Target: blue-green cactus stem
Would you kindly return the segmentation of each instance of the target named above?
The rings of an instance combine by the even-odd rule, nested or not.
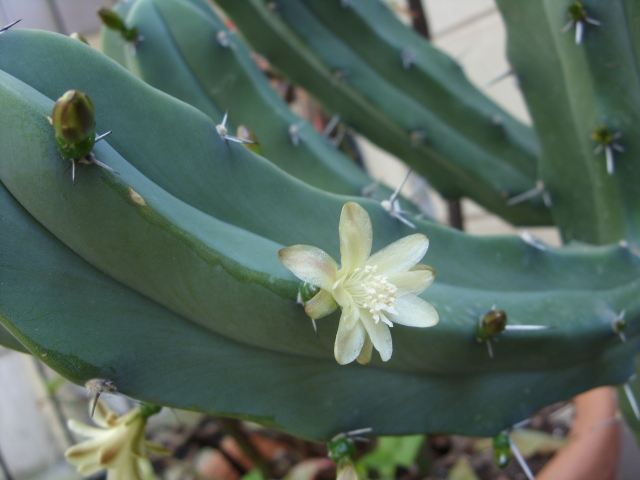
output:
[[[577,46],[572,37],[561,32],[566,21],[568,3],[549,0],[537,2],[511,2],[499,0],[498,4],[507,24],[509,58],[518,76],[520,84],[531,113],[541,149],[540,175],[553,201],[552,212],[565,240],[578,240],[600,244],[624,239],[637,246],[640,232],[640,219],[637,213],[640,202],[640,188],[637,180],[640,176],[640,138],[635,134],[640,128],[640,80],[637,67],[638,51],[637,32],[640,16],[628,15],[634,11],[628,2],[613,0],[605,2],[591,1],[582,2],[589,15],[601,21],[601,27],[585,30],[583,42]],[[593,130],[596,125],[605,125],[610,132],[620,133],[624,152],[615,154],[615,173],[609,176],[605,154],[594,152]]]
[[[465,95],[457,97],[453,92],[431,98],[439,106],[424,105],[403,87],[405,81],[414,81],[412,68],[404,70],[397,50],[393,66],[378,67],[335,34],[302,2],[252,0],[245,2],[218,0],[218,4],[226,11],[255,49],[266,57],[270,63],[320,100],[329,111],[340,114],[343,121],[411,165],[447,197],[468,196],[490,210],[515,223],[546,223],[549,219],[542,201],[507,207],[506,199],[535,187],[535,147],[526,141],[518,146],[520,135],[509,136],[502,125],[495,124],[483,109],[489,104],[482,94],[475,92],[476,101],[471,99],[473,89],[466,83]],[[448,62],[446,77],[451,85],[462,86],[466,81],[459,69],[425,44],[416,42],[421,66],[433,57],[438,67]],[[477,134],[468,136],[466,126],[461,133],[457,124],[467,124]],[[442,119],[450,113],[459,119],[456,125]],[[493,143],[503,147],[504,156],[495,155]],[[476,115],[464,113],[475,108]],[[523,163],[529,163],[525,170],[520,168]],[[529,156],[528,162],[520,160]],[[439,76],[434,74],[432,82]],[[444,88],[440,82],[439,91]]]
[[[494,435],[536,408],[601,384],[625,381],[640,340],[640,259],[635,251],[622,245],[538,249],[517,237],[478,238],[416,219],[416,230],[429,236],[431,247],[424,260],[438,271],[438,280],[422,296],[437,308],[442,321],[433,329],[393,328],[393,359],[366,367],[336,365],[332,353],[339,312],[321,320],[317,338],[296,299],[299,283],[276,259],[282,245],[313,244],[339,259],[338,219],[343,204],[355,198],[329,194],[304,184],[242,146],[219,138],[215,124],[200,111],[151,88],[97,52],[67,37],[35,31],[14,31],[0,37],[0,100],[1,188],[0,243],[3,247],[1,322],[28,349],[76,381],[99,377],[112,379],[123,392],[146,401],[248,418],[311,438],[327,440],[339,432],[371,426],[379,434],[449,431]],[[92,92],[97,121],[114,127],[114,135],[94,148],[120,175],[93,168],[76,188],[65,181],[52,130],[45,117],[57,96],[69,86]],[[503,332],[492,361],[469,333],[494,301],[508,313],[512,324],[549,325],[545,331]],[[372,217],[375,251],[414,231],[394,221],[377,201],[356,199]],[[611,329],[611,321],[624,309],[628,323],[624,344]],[[283,386],[272,390],[274,378]]]
[[[136,25],[144,34],[146,41],[133,52],[107,30],[103,30],[103,51],[151,85],[198,108],[218,123],[228,113],[227,129],[233,131],[235,125],[244,124],[254,133],[259,144],[260,153],[284,170],[309,184],[334,193],[360,195],[364,188],[373,184],[374,180],[368,176],[349,159],[332,147],[326,139],[309,124],[293,113],[272,87],[239,37],[228,29],[205,0],[178,1],[174,0],[137,0],[117,5],[116,10],[122,14],[129,24]],[[293,142],[290,128],[296,125],[299,142]],[[377,188],[376,195],[382,197],[390,195],[387,189]],[[166,74],[167,69],[171,69],[171,76]]]

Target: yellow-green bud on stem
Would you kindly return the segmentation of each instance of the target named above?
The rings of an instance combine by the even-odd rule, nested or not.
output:
[[[504,330],[507,323],[507,316],[505,310],[493,309],[480,318],[477,325],[475,334],[477,339],[481,341],[484,340],[489,340]]]
[[[101,8],[97,13],[103,23],[108,28],[120,32],[123,38],[127,41],[134,42],[138,40],[138,32],[136,28],[128,28],[122,18],[115,12],[105,8]]]
[[[51,120],[56,134],[56,142],[60,153],[64,159],[76,159],[83,158],[91,152],[95,143],[95,109],[92,101],[85,93],[74,90],[68,90],[56,102],[53,108]]]

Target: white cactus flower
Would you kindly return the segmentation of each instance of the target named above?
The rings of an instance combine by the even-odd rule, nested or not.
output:
[[[313,319],[320,318],[332,312],[340,305],[342,311],[334,349],[335,359],[341,364],[347,364],[355,360],[363,364],[370,363],[373,346],[379,352],[383,361],[389,360],[392,353],[392,343],[390,328],[395,324],[417,327],[431,327],[439,321],[438,314],[432,305],[417,296],[433,282],[435,274],[431,267],[418,263],[426,253],[429,243],[425,234],[415,234],[404,237],[372,255],[372,228],[369,216],[362,206],[350,201],[342,209],[339,226],[341,267],[323,250],[313,246],[297,245],[280,250],[279,255],[281,262],[300,279],[322,289],[315,296],[304,304],[306,313]]]
[[[147,456],[148,451],[166,455],[170,453],[163,447],[145,440],[144,431],[147,420],[140,407],[135,408],[125,415],[121,417],[107,408],[103,402],[98,402],[98,406],[95,412],[94,422],[102,428],[92,427],[70,419],[67,426],[74,432],[90,438],[71,447],[64,453],[68,462],[75,466],[79,474],[83,476],[88,476],[107,468],[107,480],[151,480],[155,478],[151,464]]]

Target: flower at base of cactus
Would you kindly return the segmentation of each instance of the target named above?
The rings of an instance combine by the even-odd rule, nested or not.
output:
[[[334,349],[335,359],[342,365],[356,360],[364,365],[370,363],[373,346],[379,352],[383,361],[389,360],[392,353],[392,342],[389,328],[395,323],[415,327],[429,327],[438,323],[439,317],[432,305],[417,296],[431,284],[435,276],[433,268],[418,263],[426,253],[429,243],[427,237],[421,234],[410,235],[395,242],[371,256],[372,240],[372,225],[367,213],[358,203],[348,202],[343,207],[339,225],[341,268],[325,251],[313,246],[297,245],[280,249],[279,256],[282,263],[300,279],[320,288],[320,292],[304,304],[306,313],[313,319],[320,318],[332,312],[340,305],[342,312]]]
[[[103,403],[99,401],[94,420],[101,428],[91,427],[71,419],[67,423],[71,431],[90,438],[69,448],[65,453],[68,462],[74,465],[79,473],[84,476],[89,476],[104,469],[108,471],[107,480],[114,480],[119,479],[126,480],[145,480],[154,478],[152,466],[147,456],[148,450],[165,455],[170,454],[164,447],[144,440],[144,431],[148,417],[159,411],[159,407],[145,405],[138,407],[121,417],[108,409]]]

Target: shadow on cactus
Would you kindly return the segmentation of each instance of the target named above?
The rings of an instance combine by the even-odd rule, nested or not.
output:
[[[501,151],[506,145],[484,145],[504,185],[470,186],[472,197],[487,189],[486,203],[507,212],[505,192],[520,193],[536,183],[536,163],[552,199],[551,211],[567,240],[581,240],[556,249],[521,237],[476,238],[420,218],[411,218],[415,230],[392,216],[377,200],[358,196],[368,177],[360,172],[354,182],[347,177],[354,167],[339,153],[317,166],[323,180],[311,185],[287,158],[271,156],[305,146],[307,138],[321,144],[315,133],[300,129],[297,146],[292,140],[289,117],[261,105],[261,119],[280,130],[271,137],[251,124],[239,97],[212,116],[144,83],[115,62],[78,41],[43,31],[11,30],[0,35],[0,141],[4,147],[0,163],[2,289],[0,341],[15,348],[16,342],[78,385],[92,378],[109,379],[122,393],[147,402],[248,419],[310,439],[327,440],[342,432],[371,427],[374,435],[443,432],[494,436],[537,408],[602,384],[624,383],[631,373],[639,339],[640,261],[636,231],[637,194],[627,178],[636,168],[632,130],[622,121],[583,121],[569,132],[589,158],[565,157],[564,177],[552,180],[547,139],[544,115],[555,115],[550,105],[538,106],[533,118],[541,148],[524,149],[518,160]],[[313,245],[335,259],[340,257],[339,214],[349,201],[359,205],[372,221],[371,252],[411,235],[429,238],[429,251],[422,261],[437,271],[437,279],[427,290],[413,289],[420,304],[432,304],[441,320],[432,328],[393,327],[393,355],[385,363],[373,355],[370,365],[337,365],[333,352],[340,316],[338,311],[318,320],[317,336],[297,297],[301,281],[282,265],[277,252],[293,245]],[[338,27],[347,19],[364,29],[381,7],[371,2],[274,2],[278,11],[266,12],[264,2],[219,2],[247,35],[278,35],[292,50],[303,44],[305,55],[322,57],[322,39],[346,46]],[[114,56],[136,74],[157,67],[159,75],[169,67],[191,89],[202,88],[187,61],[202,62],[198,48],[221,48],[230,56],[239,37],[223,42],[214,30],[209,45],[188,45],[145,64],[157,38],[153,29],[197,28],[182,22],[183,8],[205,9],[200,1],[140,0],[123,4],[126,28],[137,28],[136,64],[122,50]],[[95,131],[114,131],[91,149],[96,158],[119,173],[79,163],[75,186],[69,179],[69,162],[58,153],[54,130],[47,120],[57,99],[70,89],[86,93],[95,105]],[[593,189],[619,195],[590,209],[573,207],[575,195],[565,169],[593,162],[593,127],[602,125],[623,135],[625,153],[610,176],[603,158],[591,168]],[[446,177],[456,171],[456,190],[486,166],[460,163],[454,152],[439,152],[437,142],[427,148],[433,159],[406,158],[416,170],[434,173],[434,184],[447,190]],[[297,13],[318,22],[335,7],[344,15],[332,31],[325,28],[315,42],[299,43],[287,10],[293,4]],[[350,123],[375,108],[360,99],[376,89],[354,73],[341,92],[353,101],[343,119]],[[263,157],[221,136],[218,127],[227,107],[231,123],[248,125],[263,148]],[[508,327],[491,334],[492,359],[477,333],[478,321],[492,311],[504,312]],[[558,10],[554,33],[560,49],[588,49],[605,27],[586,31],[580,47],[561,32],[567,12]],[[431,120],[477,148],[479,134],[450,117]],[[402,120],[376,106],[366,128],[397,132]],[[549,216],[541,200],[513,213],[524,224],[528,209],[534,224]],[[251,66],[237,91],[261,92],[265,85]],[[313,71],[319,100],[339,89],[331,79]],[[379,38],[392,46],[411,37],[394,27]],[[137,8],[157,11],[144,26],[129,23]],[[585,54],[567,58],[589,76],[595,67]],[[560,70],[539,73],[556,81],[553,94],[562,97]],[[520,139],[533,139],[533,130],[505,124]],[[573,229],[569,221],[571,209],[590,214]],[[251,8],[262,25],[254,25],[241,15]],[[615,329],[623,311],[626,328],[623,339]],[[326,191],[332,175],[345,191]],[[164,9],[178,12],[172,22],[162,22]],[[283,47],[278,58],[297,58]],[[464,87],[457,101],[464,103],[470,85]],[[372,62],[353,45],[360,62]],[[416,68],[420,65],[422,43],[417,44]],[[449,75],[450,61],[444,60],[442,75]],[[547,327],[517,330],[508,326]]]

